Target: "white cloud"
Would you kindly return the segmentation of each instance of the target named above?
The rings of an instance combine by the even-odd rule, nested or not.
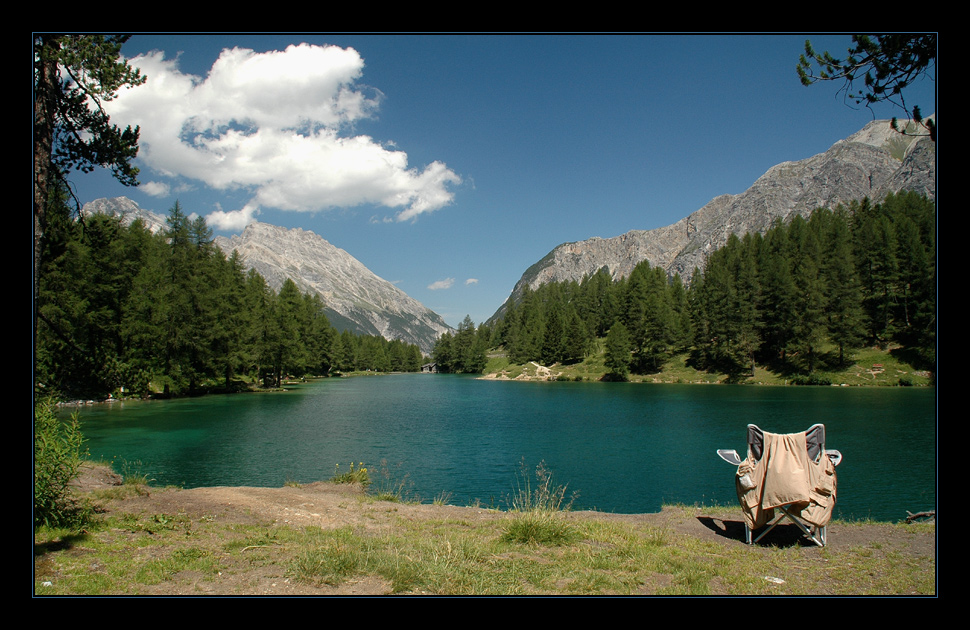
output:
[[[219,210],[206,215],[206,221],[209,226],[219,230],[234,231],[241,230],[254,221],[255,215],[259,214],[259,209],[254,205],[248,204],[243,208],[236,211],[228,211]]]
[[[476,278],[470,278],[466,279],[465,284],[466,286],[476,284],[480,281]]]
[[[139,190],[151,196],[158,197],[168,196],[172,188],[167,184],[163,182],[152,181],[139,184]]]
[[[440,280],[434,282],[426,287],[430,290],[450,289],[453,285],[456,279],[452,278],[448,278]]]
[[[148,78],[146,84],[120,92],[117,99],[105,104],[115,124],[141,126],[140,158],[161,177],[184,177],[221,190],[244,188],[252,191],[249,219],[258,207],[307,212],[369,203],[396,209],[395,220],[407,221],[450,204],[455,196],[448,186],[460,184],[462,178],[438,160],[422,168],[409,167],[407,153],[367,136],[349,133],[356,121],[369,117],[377,108],[383,95],[379,91],[356,84],[365,64],[355,49],[303,44],[261,54],[242,48],[224,49],[205,78],[181,73],[177,59],[166,59],[161,51],[130,59]],[[245,216],[244,210],[217,216],[227,222],[230,215]]]

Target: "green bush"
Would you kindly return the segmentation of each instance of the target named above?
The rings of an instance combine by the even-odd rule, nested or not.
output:
[[[797,375],[792,377],[790,381],[792,385],[821,386],[831,386],[831,378],[815,373],[807,375]]]
[[[351,462],[348,472],[340,472],[339,464],[335,465],[335,475],[330,479],[331,483],[338,483],[349,484],[358,483],[365,487],[371,484],[370,476],[367,469],[361,461],[355,468],[355,464]]]
[[[533,485],[524,457],[521,463],[517,490],[510,501],[511,511],[517,513],[515,517],[509,521],[501,538],[504,542],[537,545],[559,546],[569,544],[578,538],[578,534],[574,527],[562,518],[562,513],[570,510],[577,494],[573,493],[572,498],[566,499],[566,486],[555,484],[551,473],[544,461],[540,461],[535,471],[536,481]]]
[[[73,414],[68,422],[63,422],[56,417],[53,400],[40,400],[35,407],[34,428],[34,526],[79,528],[87,522],[90,511],[85,505],[75,500],[70,491],[69,483],[78,476],[83,457],[87,454],[77,414]]]

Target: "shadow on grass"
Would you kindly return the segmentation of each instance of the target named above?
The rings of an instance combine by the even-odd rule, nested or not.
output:
[[[35,557],[41,557],[49,553],[71,549],[88,538],[88,534],[83,533],[74,534],[68,535],[34,545],[34,553]]]
[[[788,523],[778,525],[768,534],[753,546],[775,547],[816,546],[813,542],[806,537],[796,525]],[[746,539],[744,521],[726,520],[714,517],[700,516],[697,521],[720,537],[744,543]],[[752,539],[756,538],[762,530],[753,533]]]

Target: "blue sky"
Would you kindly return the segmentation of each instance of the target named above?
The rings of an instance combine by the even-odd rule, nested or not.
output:
[[[818,154],[872,121],[872,111],[847,107],[833,82],[803,88],[794,70],[807,38],[818,49],[841,55],[851,45],[849,35],[163,35],[133,35],[122,51],[149,76],[146,86],[122,95],[108,110],[114,123],[141,125],[140,188],[125,188],[103,173],[73,176],[80,200],[127,195],[143,208],[165,214],[177,198],[185,211],[205,216],[217,234],[238,233],[248,219],[312,230],[456,325],[468,314],[479,324],[499,308],[524,270],[560,243],[670,225],[719,195],[741,193],[773,165]],[[905,94],[927,114],[936,111],[935,82],[925,81]],[[886,104],[874,110],[879,119],[901,114]]]

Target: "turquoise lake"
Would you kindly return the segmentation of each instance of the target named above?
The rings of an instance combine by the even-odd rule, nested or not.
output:
[[[578,494],[573,508],[623,513],[656,512],[666,502],[736,505],[732,467],[717,457],[717,448],[734,448],[745,455],[745,427],[749,422],[776,433],[800,431],[819,421],[827,425],[827,447],[840,450],[845,458],[839,467],[836,518],[898,521],[909,512],[935,509],[937,477],[936,389],[928,388],[759,387],[593,383],[543,383],[492,381],[452,375],[401,374],[397,375],[320,380],[283,393],[213,396],[165,401],[116,403],[82,408],[81,417],[91,457],[115,462],[115,467],[146,475],[157,485],[204,486],[231,485],[278,487],[288,481],[305,482],[330,479],[338,463],[345,472],[351,462],[363,462],[375,474],[383,459],[397,480],[406,474],[410,492],[425,501],[450,492],[450,502],[461,506],[475,502],[504,509],[516,489],[522,458],[531,469],[544,460],[558,482]]]

